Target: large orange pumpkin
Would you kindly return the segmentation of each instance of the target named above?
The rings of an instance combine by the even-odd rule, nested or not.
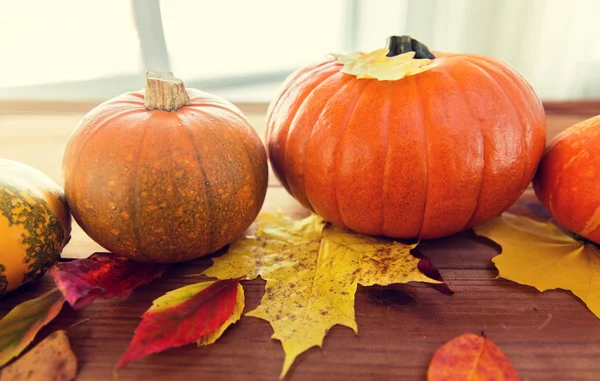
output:
[[[196,258],[219,249],[240,236],[256,217],[263,203],[267,186],[267,161],[264,146],[255,131],[237,108],[223,99],[194,89],[185,89],[182,82],[169,72],[148,72],[146,90],[122,95],[98,106],[84,117],[68,143],[63,164],[66,197],[75,219],[90,237],[113,253],[141,261],[174,262]]]
[[[537,174],[534,179],[534,189],[538,198],[553,216],[555,220],[572,231],[595,242],[600,244],[600,115],[574,125],[563,131],[551,141],[542,160]]]
[[[275,173],[287,190],[303,205],[330,221],[362,233],[400,238],[433,238],[445,236],[471,227],[499,214],[510,206],[530,183],[543,152],[545,141],[545,117],[542,105],[532,88],[522,76],[506,64],[492,58],[476,55],[435,53],[437,58],[421,43],[404,36],[390,38],[390,47],[368,54],[356,53],[329,58],[293,73],[286,81],[279,95],[270,106],[267,122],[267,151]]]

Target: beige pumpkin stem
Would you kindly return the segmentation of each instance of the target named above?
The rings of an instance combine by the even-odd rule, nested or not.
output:
[[[162,110],[170,112],[175,111],[185,106],[190,104],[190,99],[182,80],[173,76],[173,73],[167,71],[150,69],[146,71],[146,84],[144,105],[147,110]]]

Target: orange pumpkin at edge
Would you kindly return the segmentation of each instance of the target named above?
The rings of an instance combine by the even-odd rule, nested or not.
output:
[[[267,117],[267,152],[275,173],[285,188],[304,206],[331,222],[362,233],[402,239],[418,238],[431,239],[446,236],[469,228],[501,213],[517,200],[533,177],[545,146],[545,115],[541,102],[528,82],[511,67],[495,59],[476,55],[439,53],[436,59],[422,43],[405,36],[391,38],[388,57],[373,58],[373,65],[364,61],[373,55],[351,54],[345,58],[350,61],[359,57],[353,73],[346,73],[346,66],[333,57],[296,71],[286,80],[277,98],[270,105]],[[397,59],[409,58],[406,76],[396,80],[380,80],[369,76],[367,72],[379,73],[385,58]],[[416,61],[434,58],[425,64]]]
[[[145,262],[176,262],[188,260],[216,251],[243,234],[253,221],[261,208],[266,194],[268,173],[265,148],[257,134],[238,108],[222,98],[193,89],[185,89],[182,82],[167,72],[148,71],[146,91],[123,94],[100,105],[88,113],[78,125],[68,144],[63,161],[66,197],[75,219],[90,237],[112,253]]]
[[[594,242],[600,243],[600,115],[575,124],[553,138],[547,148],[533,182],[535,193],[542,204],[550,213],[556,221],[573,232]]]

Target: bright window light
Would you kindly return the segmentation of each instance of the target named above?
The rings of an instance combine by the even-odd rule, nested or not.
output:
[[[28,1],[0,0],[0,45],[2,49],[0,68],[4,74],[0,80],[0,87],[15,87],[82,80],[134,73],[142,70],[137,32],[132,17],[131,2],[122,0],[85,1],[73,0],[47,1],[36,1],[34,5]]]

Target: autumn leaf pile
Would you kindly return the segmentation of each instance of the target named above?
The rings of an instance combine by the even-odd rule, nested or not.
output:
[[[285,376],[297,356],[313,346],[320,346],[329,329],[338,323],[358,332],[354,308],[354,299],[357,286],[386,285],[395,283],[424,282],[441,286],[442,292],[451,293],[427,258],[410,254],[417,244],[404,244],[389,240],[360,235],[327,223],[316,215],[297,221],[283,215],[265,213],[256,220],[256,233],[233,243],[227,253],[214,259],[214,264],[203,273],[218,280],[203,281],[176,289],[155,300],[143,315],[130,344],[114,368],[116,372],[131,362],[151,354],[193,343],[202,346],[213,344],[228,327],[240,319],[244,310],[244,292],[239,280],[260,278],[267,280],[261,305],[246,315],[269,321],[274,331],[273,338],[280,340],[286,355],[281,376]],[[94,253],[90,258],[56,264],[49,272],[57,287],[38,298],[19,305],[0,321],[0,367],[20,355],[32,341],[41,328],[58,315],[65,301],[73,309],[83,309],[97,299],[126,298],[138,287],[160,277],[168,269],[166,265],[137,263],[125,258],[103,253]],[[3,372],[19,372],[30,363],[32,356],[28,353]],[[49,355],[48,367],[57,366]],[[69,347],[61,344],[62,350]]]
[[[0,368],[21,354],[30,344],[40,330],[60,313],[66,300],[73,309],[82,309],[98,298],[106,299],[116,297],[127,298],[134,289],[162,275],[168,266],[148,263],[142,264],[124,258],[102,253],[96,253],[88,258],[55,265],[49,272],[58,286],[41,296],[18,305],[0,321]],[[115,372],[130,362],[153,353],[195,342],[200,346],[213,344],[228,327],[240,319],[244,306],[244,293],[238,278],[220,281],[207,281],[189,285],[172,291],[157,299],[144,315],[131,343],[115,368]],[[35,372],[60,368],[61,379],[74,379],[78,363],[71,351],[65,331],[58,331],[39,344],[25,355],[1,371],[0,380],[15,379],[35,368]]]
[[[448,289],[428,259],[410,253],[418,245],[361,235],[327,223],[315,214],[301,220],[294,220],[280,213],[274,214],[264,213],[256,220],[254,233],[233,243],[226,253],[213,259],[213,264],[202,274],[215,279],[187,285],[169,292],[155,300],[143,315],[129,345],[115,367],[115,372],[137,359],[172,348],[195,343],[198,347],[212,344],[233,324],[242,318],[245,306],[244,291],[240,281],[261,278],[267,282],[260,306],[245,315],[269,321],[273,331],[272,338],[281,341],[285,357],[280,377],[286,375],[297,356],[314,346],[321,346],[328,331],[335,325],[343,325],[358,333],[354,304],[357,286],[386,285],[398,283],[421,282]],[[506,213],[473,229],[478,234],[500,244],[501,253],[492,259],[501,277],[535,287],[541,291],[557,288],[568,289],[585,302],[593,313],[600,317],[599,279],[600,263],[597,246],[573,237],[548,219],[543,221],[522,215]],[[156,264],[142,264],[108,254],[96,253],[86,259],[56,264],[50,271],[57,287],[41,296],[17,306],[0,321],[0,366],[7,364],[27,348],[41,329],[59,314],[66,301],[70,308],[83,309],[98,298],[128,297],[136,288],[162,276],[168,266]],[[434,354],[428,372],[428,380],[462,380],[468,374],[500,380],[519,380],[507,357],[486,337],[466,334],[447,343]],[[41,369],[61,369],[67,379],[73,379],[77,369],[77,361],[70,349],[66,331],[57,331],[20,358],[2,369],[0,376],[24,374],[35,362],[43,362]]]

